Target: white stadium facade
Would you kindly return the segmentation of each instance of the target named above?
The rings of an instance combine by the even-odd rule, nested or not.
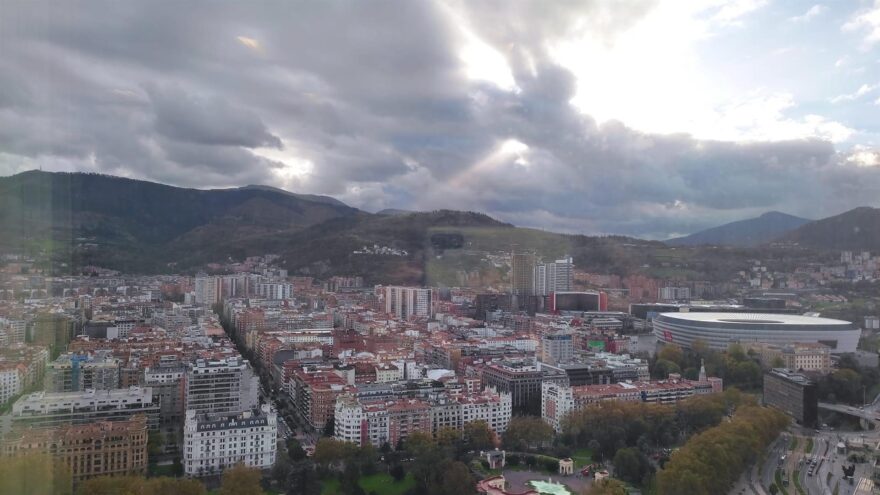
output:
[[[732,343],[746,343],[759,342],[775,344],[808,343],[821,343],[830,347],[832,353],[855,352],[860,336],[860,329],[848,321],[808,316],[780,314],[705,312],[685,313],[663,313],[653,318],[653,331],[659,342],[669,343],[689,349],[694,341],[700,340],[714,350],[725,350]]]

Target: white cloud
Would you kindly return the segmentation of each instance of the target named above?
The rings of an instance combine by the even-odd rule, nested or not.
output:
[[[880,0],[875,0],[873,7],[862,9],[856,12],[841,28],[845,31],[851,31],[866,32],[864,40],[865,48],[868,48],[875,43],[880,42]]]
[[[806,22],[818,16],[827,10],[827,7],[817,4],[815,4],[803,14],[798,16],[791,17],[790,20],[794,22]]]
[[[848,154],[845,159],[848,163],[852,164],[858,167],[873,167],[880,166],[880,151],[878,151],[867,149],[859,149]]]
[[[852,101],[862,97],[869,93],[870,93],[879,88],[880,88],[880,83],[872,85],[863,84],[853,93],[839,95],[834,97],[829,100],[833,103],[837,103],[845,101]]]
[[[712,18],[713,20],[723,24],[738,24],[742,22],[741,19],[745,16],[767,5],[768,0],[733,0],[724,4],[716,13]]]

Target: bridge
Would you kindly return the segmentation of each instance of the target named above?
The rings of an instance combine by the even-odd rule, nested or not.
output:
[[[861,421],[861,425],[864,429],[868,429],[870,423],[874,423],[875,427],[880,421],[880,413],[875,409],[876,405],[876,401],[862,409],[856,407],[844,405],[819,402],[817,408],[836,412],[859,418]]]

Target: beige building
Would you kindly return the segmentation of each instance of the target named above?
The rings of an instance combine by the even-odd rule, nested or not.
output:
[[[9,456],[31,453],[47,453],[64,463],[70,468],[74,482],[98,476],[145,474],[147,464],[147,448],[148,436],[146,415],[139,415],[124,421],[100,421],[88,424],[45,429],[41,428],[19,429],[3,440],[3,454]]]
[[[747,349],[752,350],[759,355],[763,368],[784,368],[796,371],[816,371],[824,373],[830,372],[832,368],[831,359],[831,348],[820,343],[796,343],[788,345],[783,345],[760,343],[745,345]]]

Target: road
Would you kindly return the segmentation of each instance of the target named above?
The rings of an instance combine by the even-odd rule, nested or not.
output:
[[[766,456],[762,464],[752,468],[742,476],[729,493],[733,495],[745,494],[766,495],[769,491],[769,486],[774,483],[776,470],[780,467],[791,481],[786,489],[789,494],[794,495],[798,493],[793,479],[794,473],[798,472],[798,480],[805,493],[812,495],[832,495],[836,486],[840,495],[851,495],[855,489],[843,476],[841,466],[848,463],[846,454],[839,454],[836,449],[837,444],[859,436],[866,442],[876,444],[880,439],[880,429],[862,432],[822,430],[818,431],[794,426],[783,434],[768,448]],[[856,481],[863,477],[873,478],[873,470],[871,462],[855,464],[856,469],[854,477]],[[874,403],[863,408],[866,415],[875,414],[878,404]],[[809,469],[814,458],[816,462],[813,476],[809,475]],[[793,437],[797,439],[795,449],[791,449]],[[807,452],[810,437],[813,441],[811,450]],[[780,459],[784,454],[785,459],[780,465]],[[852,408],[860,413],[862,409]]]

